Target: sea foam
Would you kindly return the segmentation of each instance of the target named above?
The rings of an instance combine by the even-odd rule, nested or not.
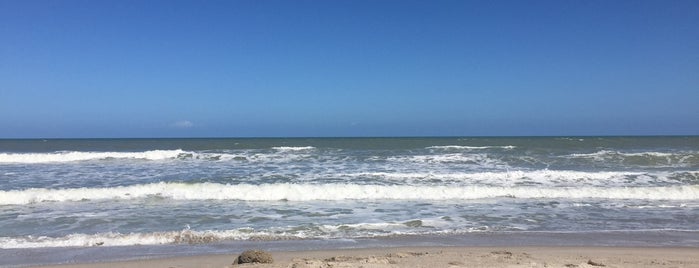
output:
[[[295,226],[275,227],[267,229],[257,229],[249,227],[243,227],[235,229],[213,230],[193,230],[189,228],[179,231],[147,232],[120,233],[116,232],[98,233],[94,234],[76,233],[58,237],[41,236],[0,237],[0,249],[28,248],[69,247],[111,246],[183,244],[203,244],[234,240],[286,240],[316,238],[337,238],[348,232],[352,232],[364,237],[390,236],[400,234],[418,234],[426,232],[434,232],[433,226],[441,224],[438,220],[422,219],[417,219],[412,221],[400,222],[381,222],[345,224],[326,224],[315,226]],[[463,233],[477,231],[469,228],[462,230],[452,230],[438,233]],[[425,224],[431,228],[419,229]]]
[[[699,200],[699,185],[652,187],[534,187],[527,186],[511,187],[483,186],[428,186],[384,185],[332,184],[297,184],[285,183],[254,185],[250,184],[238,184],[234,185],[213,183],[186,184],[182,183],[153,183],[149,184],[103,188],[46,189],[36,188],[22,190],[0,191],[0,205],[25,204],[41,202],[56,202],[113,199],[133,199],[153,197],[167,198],[179,200],[224,200],[269,201],[356,200],[423,200],[476,199],[501,197],[516,198],[573,198],[630,199],[667,200]]]
[[[545,170],[524,170],[481,172],[455,173],[441,173],[433,172],[425,173],[367,172],[338,174],[342,177],[355,178],[367,178],[400,181],[419,182],[424,180],[458,182],[473,184],[479,184],[505,186],[511,186],[526,183],[533,183],[545,186],[574,186],[578,185],[589,186],[639,186],[662,182],[669,184],[678,183],[671,178],[678,175],[677,173],[659,172],[631,172],[609,171],[592,172],[560,170]],[[699,173],[685,172],[687,175],[698,176]]]
[[[281,146],[279,147],[272,147],[272,149],[280,151],[300,151],[311,150],[315,149],[315,147],[309,146]]]
[[[214,231],[194,231],[187,229],[180,231],[159,232],[147,233],[133,233],[123,234],[114,232],[93,234],[83,234],[79,233],[67,235],[62,237],[49,237],[45,236],[33,237],[29,236],[21,237],[0,237],[0,248],[8,249],[13,248],[33,248],[56,247],[75,247],[98,246],[119,246],[142,245],[185,244],[196,244],[209,243],[224,240],[242,240],[267,235],[267,233],[263,232],[251,233],[246,229]]]
[[[24,163],[28,164],[39,163],[66,162],[107,159],[133,159],[156,160],[160,160],[176,158],[180,155],[187,153],[184,151],[179,149],[177,150],[155,150],[139,152],[90,152],[72,151],[64,152],[42,153],[0,153],[0,163]]]
[[[514,149],[517,147],[512,145],[498,146],[472,146],[450,145],[446,145],[444,146],[432,146],[426,147],[426,149],[430,149],[451,150],[475,150],[496,149],[505,149],[509,150]]]

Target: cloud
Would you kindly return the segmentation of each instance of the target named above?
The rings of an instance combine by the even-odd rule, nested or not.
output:
[[[185,120],[181,120],[183,121],[179,121],[175,122],[171,125],[172,127],[181,128],[190,128],[194,126],[194,125],[191,121]]]

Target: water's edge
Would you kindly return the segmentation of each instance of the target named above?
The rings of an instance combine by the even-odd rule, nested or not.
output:
[[[23,267],[43,265],[105,262],[163,258],[179,256],[187,256],[217,254],[229,254],[234,255],[248,249],[261,249],[271,251],[337,250],[346,249],[401,247],[487,246],[498,247],[539,246],[593,246],[616,247],[699,247],[699,231],[667,230],[669,231],[614,231],[592,232],[486,232],[455,235],[400,236],[377,238],[306,240],[266,241],[230,241],[212,244],[138,246],[94,247],[39,248],[23,249],[0,249],[0,258],[4,263],[0,267]]]

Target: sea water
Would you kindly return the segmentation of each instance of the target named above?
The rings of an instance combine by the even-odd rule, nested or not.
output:
[[[129,139],[9,140],[0,140],[0,249],[14,249],[12,255],[24,249],[45,249],[123,246],[214,245],[238,241],[335,240],[421,236],[456,236],[466,234],[525,234],[627,232],[658,234],[685,232],[695,238],[699,229],[699,136],[686,137],[532,137],[510,138],[343,138]],[[697,240],[674,239],[676,245],[698,246]]]

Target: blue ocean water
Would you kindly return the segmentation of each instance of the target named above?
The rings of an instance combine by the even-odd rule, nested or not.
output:
[[[569,233],[635,231],[652,232],[699,232],[699,136],[686,137],[532,137],[510,138],[371,138],[155,139],[0,140],[0,249],[193,244],[213,244],[234,241],[277,241],[293,239],[353,239],[421,235],[454,235],[474,233]]]

